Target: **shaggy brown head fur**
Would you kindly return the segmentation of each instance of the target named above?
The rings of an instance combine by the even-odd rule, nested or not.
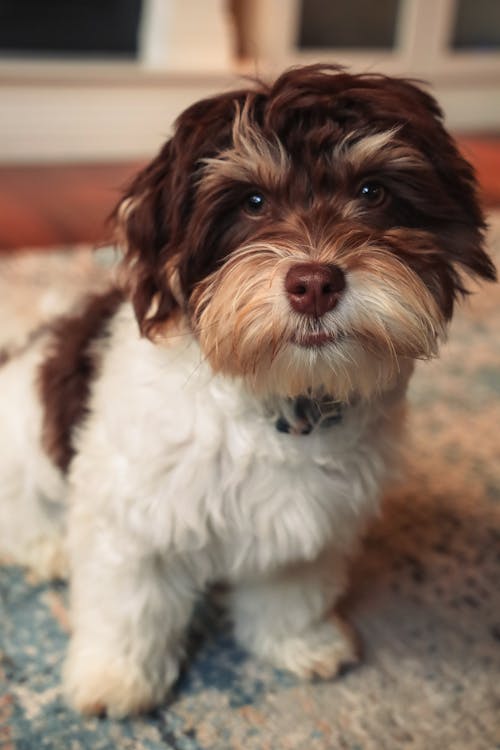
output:
[[[136,177],[116,213],[125,250],[124,265],[125,282],[143,334],[157,340],[165,336],[171,318],[181,315],[199,340],[203,354],[215,370],[242,377],[256,389],[294,394],[325,384],[342,398],[354,391],[368,394],[391,378],[400,359],[433,356],[457,296],[465,292],[464,273],[494,280],[495,269],[483,249],[484,220],[478,203],[474,173],[443,126],[441,111],[433,98],[409,81],[377,75],[351,75],[333,66],[317,65],[287,71],[271,85],[260,84],[195,103],[178,118],[173,135],[150,165]]]

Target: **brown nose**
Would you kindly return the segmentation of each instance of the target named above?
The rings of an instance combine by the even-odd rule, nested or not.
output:
[[[285,277],[285,288],[291,305],[294,310],[303,314],[320,317],[335,307],[342,292],[346,285],[345,276],[341,268],[335,265],[323,265],[311,263],[303,263],[292,266]]]

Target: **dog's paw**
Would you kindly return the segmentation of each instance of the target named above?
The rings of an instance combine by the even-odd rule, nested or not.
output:
[[[64,667],[63,679],[65,693],[68,703],[75,709],[85,715],[107,715],[113,718],[122,718],[147,712],[159,705],[165,700],[169,690],[178,675],[178,664],[172,660],[167,663],[161,677],[150,678],[135,664],[110,654],[97,656],[87,650],[78,652],[76,648],[71,648]]]
[[[31,542],[23,560],[33,581],[37,582],[41,582],[49,580],[64,580],[68,578],[68,562],[66,549],[62,535],[55,534],[51,535],[47,534],[39,537]]]
[[[295,635],[283,638],[280,642],[267,643],[261,654],[276,667],[289,671],[302,679],[332,679],[349,667],[356,665],[360,660],[360,651],[358,639],[349,625],[336,616],[332,616],[327,620],[319,623],[299,635]]]

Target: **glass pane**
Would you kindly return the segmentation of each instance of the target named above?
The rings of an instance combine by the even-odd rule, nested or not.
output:
[[[455,20],[451,43],[452,48],[460,50],[483,51],[496,50],[500,49],[500,0],[457,0]]]
[[[131,57],[136,57],[138,47],[137,36],[142,0],[0,0],[0,53],[57,56],[57,55]]]
[[[389,49],[395,47],[395,37],[400,0],[302,0],[301,5],[298,45],[302,48],[372,48]]]

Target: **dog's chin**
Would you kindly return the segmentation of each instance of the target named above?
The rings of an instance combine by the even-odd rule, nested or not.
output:
[[[349,402],[360,397],[366,399],[393,386],[401,369],[401,363],[393,356],[382,356],[368,349],[364,343],[338,334],[319,332],[295,337],[275,354],[266,353],[256,362],[253,371],[242,373],[242,378],[246,386],[259,397],[276,396],[291,398],[304,394],[330,394],[335,400]]]

